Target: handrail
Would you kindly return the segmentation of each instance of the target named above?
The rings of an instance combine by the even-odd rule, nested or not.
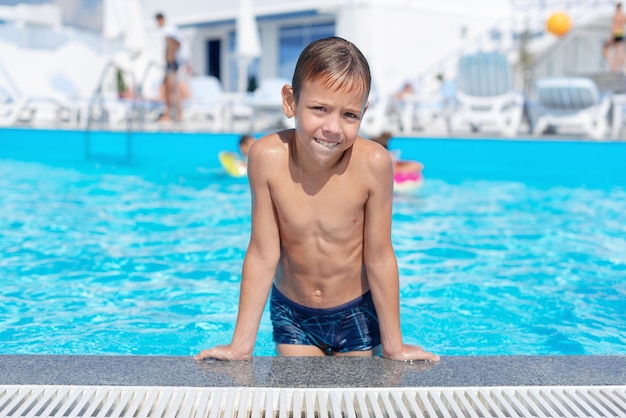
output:
[[[524,26],[520,28],[516,22],[503,23],[501,20],[493,22],[486,30],[478,34],[425,69],[416,78],[419,85],[423,85],[430,81],[435,81],[436,75],[440,74],[445,77],[454,72],[456,63],[461,56],[473,50],[484,50],[488,44],[502,52],[508,55],[519,50],[520,44],[520,35],[524,32],[529,32],[534,39],[545,35],[545,19],[543,15],[549,10],[562,10],[569,13],[571,17],[575,19],[590,8],[597,8],[615,4],[613,0],[532,0],[528,1],[512,0],[513,13],[516,17],[517,22],[522,21]],[[512,40],[507,48],[497,47],[503,38]],[[527,22],[530,14],[542,15],[535,18],[532,22]],[[495,33],[506,34],[497,40],[491,39]]]
[[[103,109],[103,91],[107,76],[112,69],[119,71],[125,76],[129,76],[133,86],[137,85],[133,72],[125,69],[116,63],[115,59],[109,59],[106,63],[100,75],[96,90],[90,99],[87,114],[87,122],[86,126],[87,130],[91,130],[91,124],[94,119],[94,109],[96,105],[100,105],[101,109]],[[131,111],[127,118],[127,130],[131,131],[137,104],[135,100],[131,104]]]
[[[138,86],[141,92],[142,98],[143,96],[143,88],[147,80],[148,75],[151,68],[159,68],[159,69],[163,68],[163,65],[154,61],[148,61]]]
[[[103,102],[104,85],[111,70],[121,71],[124,76],[130,78],[133,89],[133,97],[131,103],[131,109],[127,118],[127,130],[131,130],[134,122],[138,127],[142,127],[145,122],[145,111],[144,94],[143,90],[145,86],[151,71],[154,68],[162,69],[162,65],[154,61],[148,61],[139,80],[137,80],[137,74],[124,68],[118,64],[114,59],[110,59],[105,65],[100,75],[96,90],[92,96],[89,102],[87,120],[87,129],[91,129],[91,124],[94,120],[95,108],[99,105],[104,109]]]
[[[125,70],[112,59],[109,59],[106,63],[100,75],[99,81],[95,92],[90,100],[87,113],[87,120],[85,132],[85,154],[86,158],[91,158],[91,131],[95,105],[100,105],[102,115],[104,115],[103,94],[104,83],[109,72],[113,69],[120,72],[124,75],[129,75],[133,86],[136,86],[135,75],[130,71]],[[126,160],[130,160],[132,153],[132,140],[133,124],[136,120],[138,101],[133,99],[131,103],[131,109],[126,116]]]
[[[137,85],[135,93],[135,97],[140,100],[142,105],[140,109],[139,116],[142,126],[145,121],[146,111],[144,99],[144,88],[148,79],[149,72],[153,68],[163,69],[163,65],[152,60],[147,62],[147,64],[144,69],[144,71]]]

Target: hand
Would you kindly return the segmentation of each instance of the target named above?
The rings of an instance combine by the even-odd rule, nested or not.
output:
[[[207,350],[203,350],[195,356],[193,360],[200,361],[210,358],[218,360],[237,361],[249,360],[252,358],[252,354],[246,355],[233,353],[232,346],[230,345],[220,345]]]
[[[418,346],[403,344],[402,350],[394,355],[389,355],[385,352],[383,347],[383,357],[393,360],[402,361],[412,361],[416,360],[429,361],[439,361],[440,357],[432,353],[424,351],[422,347]]]

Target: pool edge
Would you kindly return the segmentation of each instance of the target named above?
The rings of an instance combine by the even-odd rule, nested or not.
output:
[[[339,387],[484,387],[507,386],[613,386],[626,385],[626,355],[606,356],[444,356],[439,363],[417,362],[412,364],[376,358],[308,358],[258,357],[246,362],[196,362],[190,357],[178,356],[23,355],[0,355],[0,385],[73,385],[96,386],[158,386],[181,387],[274,387],[278,388]]]

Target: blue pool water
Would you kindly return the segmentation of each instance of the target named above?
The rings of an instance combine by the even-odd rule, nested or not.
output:
[[[229,340],[236,317],[240,269],[249,234],[249,191],[245,180],[229,178],[220,170],[216,155],[222,149],[236,150],[237,135],[153,133],[117,134],[21,130],[0,130],[0,353],[187,355]],[[442,355],[597,354],[626,354],[626,143],[510,141],[395,138],[390,145],[402,150],[402,156],[424,162],[426,182],[417,194],[394,197],[393,240],[400,266],[402,327],[407,342],[420,344]],[[263,316],[255,355],[274,355],[269,317]]]

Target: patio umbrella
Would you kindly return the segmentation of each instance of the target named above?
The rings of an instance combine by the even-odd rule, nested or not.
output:
[[[261,55],[261,50],[258,27],[256,21],[252,8],[252,0],[240,0],[240,4],[236,22],[236,55],[238,63],[239,75],[238,92],[245,92],[247,81],[248,67],[253,60]]]
[[[140,0],[105,0],[103,4],[104,14],[103,31],[106,38],[115,42],[117,50],[113,56],[115,63],[119,67],[132,78],[131,84],[134,89],[141,83],[141,76],[146,60],[142,57],[145,44],[144,24],[141,9]]]
[[[113,40],[121,37],[124,32],[124,26],[125,20],[123,10],[123,3],[119,0],[104,0],[103,5],[103,34],[106,39]]]
[[[141,6],[139,0],[125,0],[126,8],[126,26],[124,44],[125,48],[133,55],[138,55],[142,53],[144,48],[145,43],[144,24],[142,16]]]
[[[144,24],[139,0],[105,0],[103,4],[103,34],[106,39],[113,40],[123,40],[122,46],[133,55],[140,53],[144,47]]]

